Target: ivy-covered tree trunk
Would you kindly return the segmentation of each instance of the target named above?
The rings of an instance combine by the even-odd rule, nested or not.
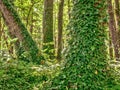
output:
[[[31,58],[35,63],[37,61],[35,61],[37,57],[38,49],[36,44],[33,40],[29,33],[28,32],[26,28],[20,19],[17,13],[14,9],[12,5],[9,1],[10,0],[0,0],[0,10],[2,14],[6,24],[8,26],[10,35],[13,37],[11,38],[18,38],[18,41],[16,42],[16,46],[19,54],[21,55],[22,54],[19,49],[21,49],[21,48],[28,52]]]
[[[107,85],[107,84],[112,82],[111,77],[111,76],[108,64],[107,52],[105,43],[106,35],[106,28],[105,28],[107,16],[106,13],[106,0],[74,0],[74,5],[70,23],[68,28],[69,32],[69,36],[67,36],[71,39],[68,42],[67,50],[66,50],[65,54],[65,58],[67,62],[64,69],[63,70],[60,75],[56,77],[52,80],[50,85],[48,86],[46,90],[104,90]]]
[[[43,21],[43,49],[46,54],[50,55],[50,58],[52,58],[53,54],[52,50],[54,49],[53,36],[53,0],[44,0],[44,6]]]

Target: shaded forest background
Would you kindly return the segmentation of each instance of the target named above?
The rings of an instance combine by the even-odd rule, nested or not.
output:
[[[13,4],[15,8],[14,9],[19,12],[18,13],[22,21],[27,29],[29,33],[33,39],[37,44],[37,47],[39,47],[39,54],[43,54],[43,52],[48,52],[50,51],[45,51],[46,49],[43,50],[43,48],[45,48],[43,43],[51,44],[55,44],[53,46],[49,46],[51,47],[51,51],[49,52],[54,52],[53,56],[55,56],[55,54],[59,59],[60,57],[57,56],[61,56],[62,55],[56,55],[62,53],[61,52],[61,50],[65,45],[65,41],[66,35],[63,33],[66,33],[66,27],[69,21],[70,15],[70,11],[72,7],[72,5],[71,1],[62,1],[60,4],[60,1],[55,0],[53,4],[53,1],[36,1],[38,0],[32,1],[29,0],[25,1],[11,1]],[[3,38],[1,38],[1,42],[5,41],[3,42],[5,43],[1,43],[1,45],[2,49],[6,49],[10,52],[9,53],[14,55],[15,53],[14,49],[12,51],[12,48],[15,48],[14,45],[14,41],[15,39],[15,42],[18,37],[17,35],[14,39],[14,40],[10,38],[11,37],[7,35],[9,31],[7,31],[7,28],[3,22],[5,22],[2,19],[2,13],[1,15],[1,30],[6,29],[6,32],[1,31],[1,34]],[[48,57],[49,59],[49,55],[51,56],[49,53],[48,55],[47,53],[46,58]],[[57,52],[57,47],[60,47],[58,51]],[[13,43],[9,41],[12,40],[13,40]],[[65,7],[66,9],[63,11],[62,11]],[[60,44],[64,43],[63,44],[63,45]],[[61,35],[64,34],[63,36]],[[64,22],[63,20],[64,18]],[[47,49],[49,49],[48,47]]]

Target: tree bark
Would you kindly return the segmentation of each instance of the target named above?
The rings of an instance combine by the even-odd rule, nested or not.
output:
[[[53,40],[54,42],[53,37],[53,0],[44,0],[44,6],[43,21],[43,51],[44,49],[46,54],[47,52],[48,56],[49,54],[51,58],[53,56],[53,52],[50,51],[53,49],[54,49],[54,45]]]
[[[114,51],[113,53],[114,49],[111,36],[110,31],[109,33],[109,48],[108,46],[109,50],[110,59],[113,60],[114,60]]]
[[[117,25],[117,29],[120,30],[120,12],[119,9],[120,11],[119,6],[119,0],[115,0],[115,12]]]
[[[107,0],[108,4],[108,8],[109,20],[109,28],[111,36],[112,42],[114,47],[115,57],[117,61],[120,57],[119,50],[119,43],[118,39],[119,41],[117,32],[116,27],[115,20],[113,8],[112,4],[112,0]]]
[[[120,45],[120,10],[119,12],[120,9],[119,4],[119,0],[115,0],[114,3],[115,1],[115,9],[116,21],[116,26],[118,34],[118,35],[119,47]]]
[[[57,59],[60,60],[61,60],[61,56],[62,46],[62,38],[63,24],[63,12],[64,0],[60,0],[59,6],[58,19],[58,43],[57,47],[58,45],[57,55]]]
[[[10,2],[8,1],[10,0],[0,0],[0,10],[2,14],[6,24],[8,26],[9,30],[9,32],[12,38],[18,38],[18,41],[15,43],[19,43],[15,45],[19,48],[16,49],[19,49],[20,48],[20,44],[21,42],[21,47],[25,50],[23,51],[27,51],[29,53],[32,60],[35,61],[37,57],[38,49],[36,43],[35,43],[30,35],[27,30],[23,23],[21,21],[17,13],[14,9]],[[20,56],[22,54],[21,52]]]

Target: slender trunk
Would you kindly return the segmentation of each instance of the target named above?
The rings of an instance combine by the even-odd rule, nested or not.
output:
[[[113,60],[114,58],[113,47],[112,40],[110,32],[109,33],[109,49],[110,59]]]
[[[120,44],[120,13],[119,9],[120,11],[119,4],[119,0],[115,0],[114,3],[115,1],[115,9],[116,21],[116,26],[118,34],[118,40],[119,38],[118,42],[119,40],[119,46]]]
[[[43,50],[46,50],[44,52],[49,55],[50,55],[50,58],[52,58],[54,54],[52,51],[54,49],[54,45],[53,40],[54,42],[53,37],[53,0],[44,0],[44,7],[43,22]]]
[[[2,35],[2,23],[1,16],[1,12],[0,14],[0,50],[2,47],[1,43]]]
[[[70,20],[70,17],[71,5],[70,6],[71,1],[69,0],[68,1],[68,16]]]
[[[62,46],[62,38],[63,24],[63,12],[64,0],[60,0],[59,6],[58,19],[58,43],[57,47],[58,45],[57,55],[57,59],[60,60],[61,60],[61,56]]]
[[[35,4],[35,2],[31,1],[32,4],[29,8],[29,9],[26,19],[26,27],[27,27],[29,23],[29,19],[30,15],[33,11],[33,7]],[[33,16],[32,14],[31,18]]]
[[[31,20],[30,31],[31,35],[33,33],[33,29],[34,25],[33,22],[34,24],[33,15],[33,10],[32,10],[31,14],[31,18],[30,16]]]
[[[114,49],[116,60],[118,60],[120,56],[119,51],[119,47],[118,36],[116,28],[114,14],[112,4],[112,0],[107,0],[108,4],[108,8],[109,20],[109,28],[111,36],[112,41],[114,48]]]
[[[37,56],[38,50],[36,43],[35,43],[30,35],[27,30],[23,23],[21,21],[17,13],[14,9],[10,2],[8,1],[10,0],[0,0],[0,10],[2,14],[6,24],[8,26],[10,34],[12,37],[13,38],[18,38],[18,43],[16,46],[18,45],[19,47],[17,49],[21,48],[20,47],[20,44],[19,43],[21,43],[21,47],[25,50],[23,51],[28,51],[28,52],[30,55],[32,60],[36,60]]]
[[[117,30],[120,30],[120,12],[119,9],[120,11],[119,6],[119,0],[115,0],[115,12],[117,25]]]

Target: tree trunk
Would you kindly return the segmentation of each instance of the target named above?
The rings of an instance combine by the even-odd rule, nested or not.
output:
[[[118,35],[119,47],[120,45],[120,10],[119,12],[120,9],[119,4],[119,0],[115,0],[114,3],[115,1],[115,9],[116,21],[116,26],[118,34]]]
[[[18,38],[18,41],[15,43],[19,43],[15,46],[19,47],[16,49],[20,49],[20,43],[21,43],[21,47],[30,54],[31,59],[35,62],[35,61],[37,57],[38,49],[36,43],[35,43],[30,35],[27,30],[23,23],[21,21],[17,13],[14,9],[10,2],[8,1],[10,0],[0,0],[0,10],[2,14],[6,24],[8,26],[10,35],[13,37],[11,38]],[[19,53],[21,53],[20,51],[22,50],[20,50]]]
[[[2,49],[2,44],[1,46],[2,42],[1,44],[2,36],[2,23],[1,16],[1,12],[0,15],[0,49]]]
[[[44,7],[43,22],[43,50],[46,50],[44,52],[49,55],[50,55],[50,58],[52,58],[54,54],[53,54],[52,50],[54,49],[53,36],[53,0],[44,0]]]
[[[58,41],[57,50],[58,48],[57,53],[57,59],[60,60],[61,60],[61,56],[62,46],[62,38],[63,24],[63,12],[64,0],[60,0],[59,6],[58,19]]]
[[[119,40],[118,42],[119,38],[118,40],[118,34],[116,28],[115,20],[113,8],[112,4],[112,0],[107,0],[108,4],[108,8],[109,20],[109,28],[111,36],[112,42],[114,47],[115,57],[117,61],[120,57],[119,50]]]
[[[119,0],[115,0],[115,12],[117,25],[117,30],[120,30],[120,10],[119,12],[120,9],[119,4]]]
[[[108,46],[109,50],[110,59],[113,60],[114,60],[114,51],[113,53],[114,49],[111,36],[110,31],[109,33],[109,48]]]
[[[68,16],[70,20],[70,16],[71,6],[71,2],[72,1],[68,0]]]

